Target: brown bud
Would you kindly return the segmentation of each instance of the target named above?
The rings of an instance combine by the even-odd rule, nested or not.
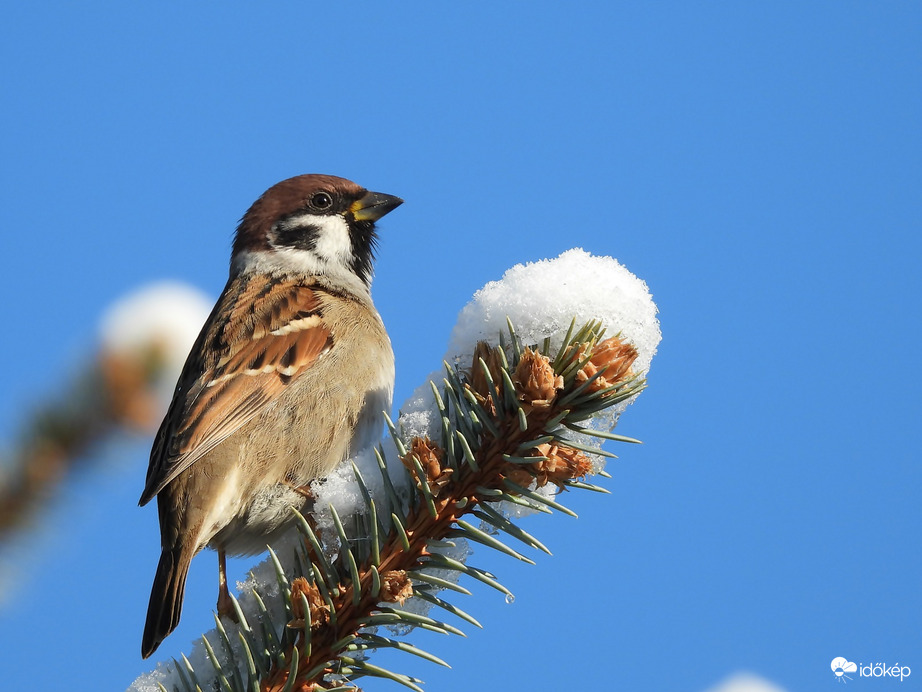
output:
[[[548,458],[544,461],[539,461],[534,464],[539,487],[551,482],[561,486],[566,480],[584,477],[592,471],[592,464],[590,459],[584,454],[570,447],[552,443],[539,445],[536,449],[538,455]]]
[[[410,579],[404,570],[390,570],[384,572],[381,576],[381,588],[379,594],[379,599],[384,602],[397,602],[403,605],[406,600],[413,596],[413,588]]]
[[[471,369],[470,386],[478,400],[491,415],[495,415],[495,402],[502,377],[501,370],[503,362],[498,347],[494,347],[484,341],[478,341],[474,351]],[[491,389],[481,363],[481,359],[485,362],[495,386]]]
[[[527,489],[535,478],[534,474],[530,473],[527,469],[517,464],[508,464],[503,473],[506,478],[512,482]]]
[[[604,373],[598,376],[587,388],[589,392],[596,392],[614,385],[631,375],[631,366],[636,359],[638,354],[634,346],[615,336],[605,340],[595,345],[591,352],[590,360],[583,366],[577,374],[576,380],[577,384],[586,382],[604,368]],[[584,358],[584,348],[580,348],[576,356],[579,360]]]
[[[566,480],[584,477],[592,472],[592,463],[588,456],[573,448],[554,443],[537,445],[528,455],[545,457],[546,459],[525,465],[508,463],[502,471],[503,475],[518,486],[527,487],[534,481],[539,488],[551,482],[563,488]]]
[[[304,603],[302,595],[306,598],[310,610],[311,628],[314,629],[329,621],[329,606],[322,597],[317,586],[303,577],[297,577],[291,583],[291,604],[293,621],[289,623],[289,627],[296,628],[303,628],[306,615],[304,609]]]
[[[521,356],[512,378],[519,399],[526,404],[536,408],[546,408],[550,406],[557,393],[564,385],[563,377],[555,374],[548,357],[526,347]]]
[[[410,443],[410,450],[401,460],[409,471],[415,476],[416,470],[413,461],[414,457],[419,461],[426,479],[417,479],[418,483],[427,482],[433,495],[437,496],[443,487],[449,482],[453,469],[449,467],[442,467],[444,451],[434,442],[429,438],[414,437]]]

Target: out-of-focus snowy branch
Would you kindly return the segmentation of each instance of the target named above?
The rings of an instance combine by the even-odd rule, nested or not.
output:
[[[555,259],[511,268],[501,281],[487,284],[463,310],[451,338],[444,371],[437,372],[406,402],[387,442],[378,450],[367,450],[314,488],[316,512],[296,526],[241,587],[237,624],[221,621],[181,663],[165,663],[133,683],[132,690],[314,690],[339,688],[361,677],[385,677],[417,690],[418,679],[383,670],[368,660],[370,650],[394,647],[439,663],[439,659],[381,631],[419,626],[447,633],[458,630],[428,613],[434,607],[473,624],[477,621],[444,599],[443,590],[470,593],[457,583],[462,573],[511,595],[495,576],[468,564],[469,541],[532,562],[499,534],[541,551],[543,544],[515,523],[524,513],[568,511],[555,496],[560,488],[603,490],[583,480],[590,474],[603,473],[603,440],[632,441],[610,432],[620,414],[641,390],[660,336],[656,310],[645,284],[612,259],[572,250]]]
[[[150,431],[159,421],[167,405],[181,366],[210,309],[210,301],[194,288],[174,282],[162,282],[147,286],[119,300],[105,314],[101,322],[98,352],[83,367],[75,380],[70,381],[28,417],[11,454],[3,465],[0,480],[0,539],[13,529],[26,523],[73,468],[92,459],[90,452],[109,436],[123,430]]]

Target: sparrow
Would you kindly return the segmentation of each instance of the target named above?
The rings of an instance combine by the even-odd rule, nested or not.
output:
[[[207,546],[217,550],[219,561],[219,613],[233,613],[226,581],[226,555],[259,554],[289,526],[292,506],[303,511],[311,506],[309,484],[379,437],[381,413],[390,408],[394,377],[394,359],[390,341],[370,294],[376,237],[375,222],[404,202],[398,197],[369,191],[346,179],[313,174],[289,178],[268,189],[241,218],[233,243],[229,279],[186,360],[168,410],[155,438],[140,506],[157,497],[162,550],[152,588],[140,653],[147,659],[179,623],[187,573],[193,557]]]

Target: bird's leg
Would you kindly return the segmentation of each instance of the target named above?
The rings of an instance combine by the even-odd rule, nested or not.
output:
[[[227,585],[226,570],[226,555],[224,549],[218,549],[219,573],[219,594],[217,604],[218,615],[230,618],[233,622],[239,622]]]
[[[314,496],[309,485],[302,485],[304,486],[297,485],[290,479],[286,478],[283,482],[292,489],[292,490],[301,495],[308,500],[314,500]]]
[[[309,485],[300,486],[295,484],[290,478],[286,478],[283,482],[287,485],[294,491],[304,497],[306,501],[304,506],[300,510],[304,519],[305,519],[311,529],[318,537],[321,536],[321,531],[311,513],[315,498]]]

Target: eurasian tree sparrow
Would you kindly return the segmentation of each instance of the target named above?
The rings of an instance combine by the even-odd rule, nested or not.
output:
[[[158,497],[162,551],[152,590],[142,644],[142,656],[149,657],[179,622],[187,572],[193,557],[206,545],[218,550],[220,574],[219,611],[229,612],[224,554],[256,554],[288,527],[292,508],[310,508],[309,482],[324,476],[350,455],[378,439],[381,412],[390,408],[395,366],[390,342],[370,294],[376,221],[403,202],[395,196],[370,192],[345,179],[323,175],[303,175],[280,182],[265,192],[248,210],[238,226],[233,246],[229,280],[187,359],[167,413],[154,442],[141,506]]]

